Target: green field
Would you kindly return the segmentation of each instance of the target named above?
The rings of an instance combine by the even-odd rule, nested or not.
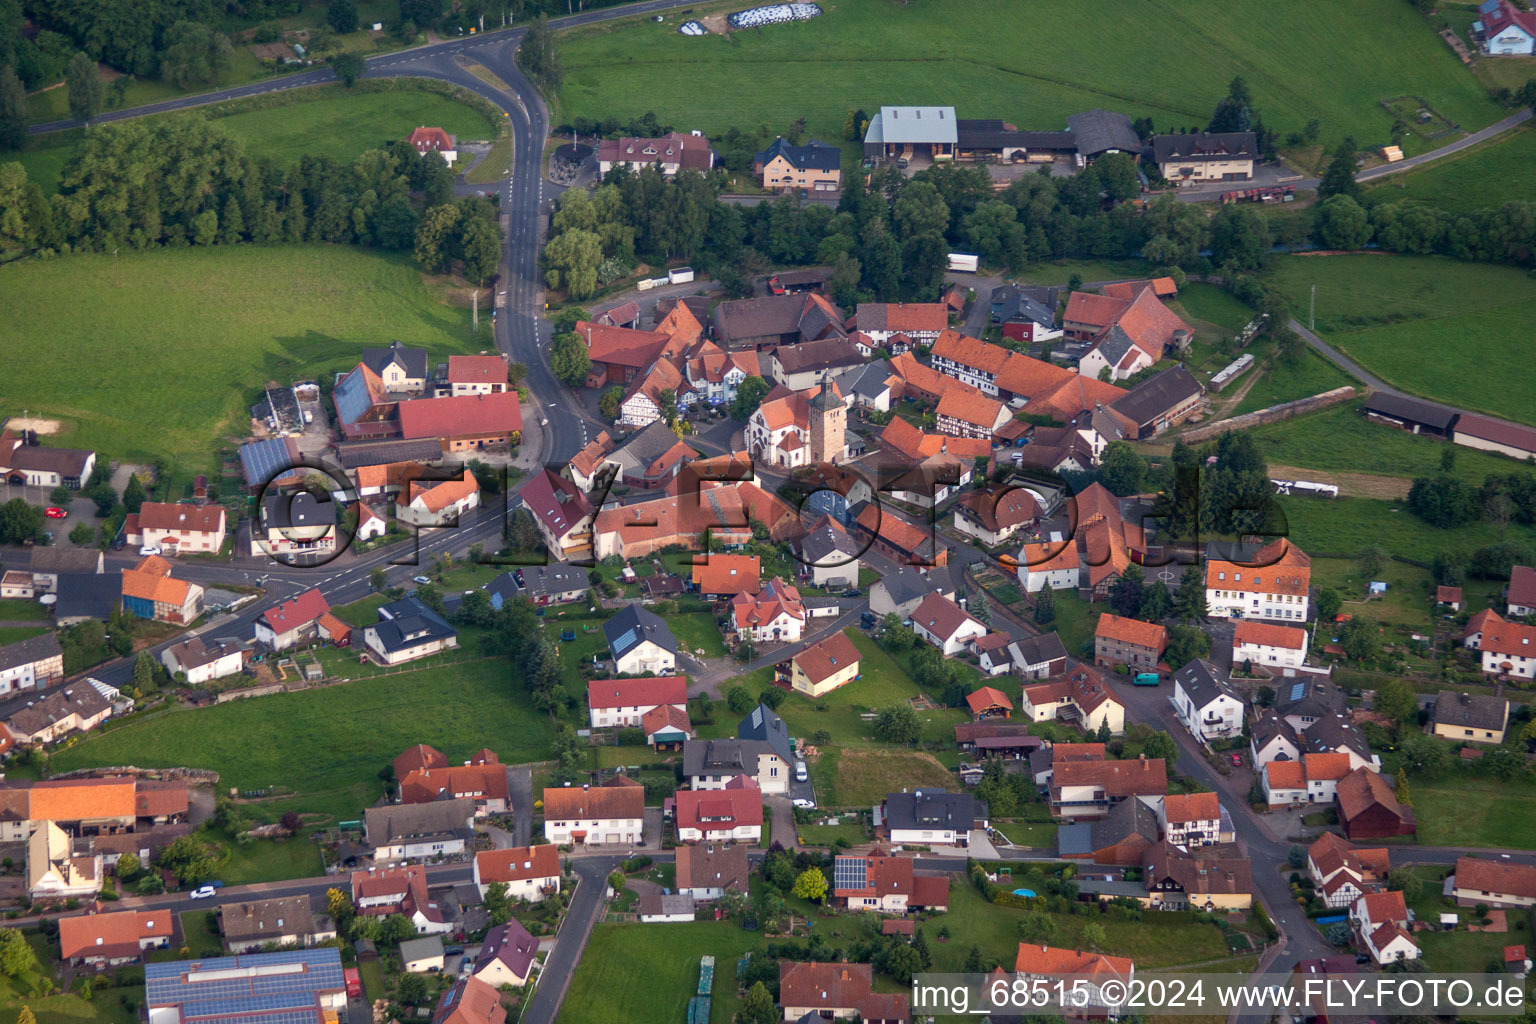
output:
[[[544,756],[554,730],[548,718],[533,711],[522,689],[512,686],[506,661],[494,659],[219,705],[206,709],[173,711],[102,732],[56,754],[51,763],[56,772],[103,765],[192,766],[220,771],[220,786],[248,790],[275,789],[291,795],[246,807],[253,816],[273,820],[288,810],[324,813],[340,820],[356,818],[382,794],[377,772],[405,747],[422,742],[440,749],[455,763],[487,745],[509,763]],[[259,863],[250,868],[252,875],[262,872]]]
[[[607,1024],[619,1020],[634,1024],[672,1024],[685,1019],[688,1000],[697,991],[700,956],[709,955],[716,957],[710,1020],[716,1024],[730,1022],[739,1003],[735,998],[735,959],[763,943],[761,933],[744,931],[737,923],[726,921],[660,925],[600,924],[594,929],[557,1018],[557,1024]]]
[[[216,467],[212,455],[225,437],[246,435],[249,409],[265,380],[320,380],[355,363],[362,347],[388,344],[391,339],[426,347],[434,358],[479,350],[469,331],[470,311],[451,307],[423,279],[408,257],[336,246],[220,247],[84,256],[17,264],[6,268],[7,286],[0,290],[0,322],[8,323],[7,371],[29,382],[24,394],[12,390],[0,404],[0,414],[15,415],[23,409],[65,420],[65,432],[51,443],[94,449],[129,461],[162,457],[195,460],[197,472]]]
[[[1269,361],[1255,359],[1261,364],[1228,386],[1229,393],[1243,387],[1254,374],[1258,375],[1243,398],[1232,410],[1232,415],[1239,415],[1318,394],[1343,386],[1356,384],[1353,378],[1308,348],[1297,365],[1292,365],[1271,357]]]
[[[1348,472],[1407,478],[1439,474],[1441,454],[1449,449],[1455,453],[1455,474],[1478,485],[1489,475],[1518,472],[1523,464],[1506,457],[1447,443],[1426,435],[1417,435],[1365,418],[1358,402],[1343,404],[1282,422],[1255,428],[1252,432],[1270,463],[1328,471]]]
[[[1317,333],[1388,382],[1410,393],[1528,423],[1536,423],[1536,373],[1531,372],[1529,341],[1531,324],[1536,322],[1536,281],[1517,268],[1426,257],[1360,255],[1276,258],[1272,282],[1298,312],[1307,310],[1310,288],[1316,284]]]
[[[365,151],[408,136],[419,125],[437,125],[465,140],[488,140],[495,130],[477,110],[435,93],[407,90],[347,93],[339,86],[324,86],[293,94],[298,102],[217,117],[218,107],[205,108],[193,114],[161,115],[213,117],[230,134],[242,140],[250,157],[267,157],[280,167],[297,163],[305,154],[328,156],[346,165]],[[18,158],[27,167],[29,178],[41,183],[47,192],[56,189],[64,166],[80,134],[72,131],[35,138]]]
[[[1501,781],[1487,778],[1465,777],[1435,782],[1412,780],[1411,797],[1418,821],[1418,841],[1423,844],[1536,850],[1536,817],[1528,813],[1536,796],[1536,784],[1528,780]]]
[[[764,125],[776,133],[803,116],[812,135],[838,144],[848,110],[894,104],[952,104],[961,118],[1000,118],[1026,129],[1061,129],[1066,115],[1098,107],[1153,117],[1160,130],[1205,123],[1233,76],[1245,77],[1264,120],[1283,135],[1318,117],[1325,143],[1351,133],[1364,147],[1386,143],[1393,119],[1380,102],[1411,93],[1421,96],[1466,129],[1480,128],[1501,116],[1498,108],[1418,13],[1396,0],[1370,0],[1315,8],[1278,10],[1257,0],[1141,4],[1120,0],[1089,8],[1078,5],[1004,5],[978,0],[938,5],[845,0],[809,22],[704,38],[682,37],[675,16],[658,25],[647,18],[573,31],[561,39],[565,79],[556,118],[657,115],[680,131]],[[1147,54],[1180,54],[1173,64],[1148,63]]]
[[[1507,201],[1525,201],[1531,197],[1527,171],[1536,161],[1536,130],[1523,127],[1505,133],[1474,148],[1457,153],[1410,172],[1393,175],[1380,184],[1372,184],[1365,197],[1372,202],[1392,202],[1401,199],[1420,201],[1451,212],[1469,212],[1496,207]]]
[[[41,625],[35,626],[0,626],[0,646],[14,643],[40,635],[48,631],[48,627]]]
[[[1443,530],[1430,526],[1409,513],[1400,503],[1358,498],[1321,499],[1305,497],[1286,497],[1278,500],[1285,519],[1286,533],[1299,547],[1316,555],[1355,555],[1372,545],[1379,546],[1389,553],[1429,562],[1438,551],[1458,551],[1468,555],[1476,548],[1496,543],[1502,538],[1496,524],[1484,522],[1453,530]],[[1529,546],[1536,542],[1536,529],[1512,524],[1505,533],[1509,541]]]

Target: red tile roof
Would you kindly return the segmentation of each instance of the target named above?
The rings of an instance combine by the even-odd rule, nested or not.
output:
[[[396,780],[402,780],[417,769],[446,767],[448,763],[447,758],[434,748],[423,744],[418,744],[409,748],[394,759],[393,764]]]
[[[1306,774],[1301,762],[1276,760],[1266,763],[1264,769],[1270,790],[1306,789]]]
[[[1349,754],[1343,752],[1305,753],[1302,759],[1303,768],[1308,782],[1317,781],[1339,781],[1351,772]]]
[[[1527,865],[1473,857],[1460,857],[1456,863],[1456,888],[1490,893],[1536,899],[1536,867]]]
[[[455,147],[455,137],[440,127],[432,126],[420,126],[413,130],[408,141],[421,154],[436,151],[453,151]]]
[[[1306,632],[1301,628],[1251,620],[1239,620],[1235,626],[1233,643],[1234,647],[1246,644],[1273,647],[1291,650],[1302,650],[1306,645]]]
[[[677,829],[698,829],[705,832],[730,830],[739,827],[761,826],[764,820],[762,792],[755,784],[741,789],[702,790],[685,790],[676,792],[675,817]]]
[[[275,633],[281,634],[315,621],[331,609],[321,591],[316,587],[263,612],[261,618]]]
[[[1510,603],[1528,606],[1536,606],[1536,568],[1516,565],[1512,568],[1506,597]]]
[[[545,788],[543,796],[545,821],[641,819],[644,815],[644,787],[619,775],[623,783],[612,782],[591,788],[577,787]]]
[[[151,911],[133,911],[65,916],[58,919],[58,936],[63,960],[91,957],[114,959],[139,956],[141,948],[140,940],[167,941],[173,937],[173,914],[168,908]]]
[[[906,1020],[908,1016],[909,998],[901,994],[879,994],[872,991],[873,968],[869,964],[780,961],[780,1005],[826,1010],[854,1009],[862,1020]]]
[[[1356,906],[1373,925],[1379,925],[1386,922],[1406,921],[1408,916],[1405,899],[1401,891],[1366,893],[1356,901]]]
[[[690,738],[694,736],[694,731],[687,711],[679,708],[672,704],[660,704],[641,715],[641,729],[649,737],[669,728],[675,729]]]
[[[1218,795],[1214,792],[1192,794],[1171,794],[1165,797],[1164,802],[1165,817],[1169,823],[1186,823],[1196,821],[1220,820],[1220,808]]]
[[[967,703],[971,711],[978,714],[991,708],[1000,707],[1012,710],[1014,706],[1007,696],[1001,691],[989,686],[982,686],[967,696]]]
[[[499,764],[472,764],[423,769],[412,772],[401,781],[401,803],[423,803],[435,801],[445,796],[470,798],[478,800],[508,800],[510,796],[506,768]]]
[[[846,633],[839,631],[795,655],[792,660],[806,676],[811,684],[815,685],[852,665],[860,663],[860,653]]]
[[[559,877],[562,872],[558,849],[550,843],[532,846],[480,851],[476,855],[476,864],[481,884],[500,882],[506,883],[536,878]]]
[[[1057,762],[1053,768],[1053,790],[1069,786],[1097,786],[1103,788],[1107,797],[1148,796],[1166,795],[1168,786],[1165,762],[1161,758],[1129,761],[1092,760]]]
[[[912,622],[942,640],[948,640],[969,623],[980,625],[979,621],[953,601],[939,593],[930,593],[916,606],[911,616]]]
[[[145,502],[138,513],[139,530],[152,529],[193,532],[216,533],[225,528],[225,508],[220,505],[202,506],[153,502]]]
[[[448,360],[446,378],[450,383],[473,384],[499,384],[505,386],[508,381],[508,365],[506,360],[499,356],[451,355]]]
[[[686,677],[681,675],[659,677],[626,679],[592,680],[588,687],[588,703],[591,708],[649,707],[664,704],[676,704],[685,705],[687,701]]]
[[[1015,972],[1033,975],[1047,974],[1106,975],[1127,979],[1133,971],[1133,962],[1128,958],[1054,947],[1020,943],[1015,962]]]
[[[761,589],[760,576],[760,557],[756,555],[740,555],[709,553],[704,564],[695,563],[692,568],[692,580],[699,588],[700,593],[706,595],[733,595],[741,593],[756,593]]]
[[[1168,643],[1167,630],[1161,625],[1105,613],[1099,618],[1095,633],[1095,638],[1102,638],[1146,648],[1161,653]]]
[[[1207,588],[1253,593],[1306,596],[1310,582],[1310,557],[1286,539],[1281,537],[1252,555],[1251,564],[1243,564],[1212,558],[1206,562],[1205,584]]]
[[[520,432],[524,428],[517,392],[509,391],[500,393],[456,396],[414,400],[400,403],[398,407],[402,438],[449,438],[465,436],[495,435]]]

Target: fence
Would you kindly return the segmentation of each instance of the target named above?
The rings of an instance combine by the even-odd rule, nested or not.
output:
[[[1354,399],[1359,393],[1355,387],[1343,386],[1327,392],[1260,410],[1250,413],[1187,430],[1182,435],[1182,439],[1188,443],[1203,442],[1224,433],[1279,422],[1310,412]]]

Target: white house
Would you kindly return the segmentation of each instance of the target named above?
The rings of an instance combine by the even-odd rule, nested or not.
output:
[[[1529,679],[1536,675],[1536,626],[1501,620],[1496,621],[1490,614],[1484,625],[1479,644],[1483,673]]]
[[[619,774],[600,786],[545,788],[544,795],[545,838],[554,845],[632,845],[643,842],[644,786]]]
[[[1264,765],[1261,779],[1267,806],[1273,807],[1307,803],[1307,789],[1305,772],[1300,762],[1275,760]]]
[[[442,799],[424,803],[386,804],[365,809],[365,835],[374,848],[374,863],[427,860],[460,855],[465,849],[467,840],[474,835],[472,824],[475,816],[475,802],[469,799]]]
[[[911,617],[913,630],[918,637],[939,648],[946,657],[963,653],[972,641],[986,635],[988,628],[953,601],[938,594],[929,594],[914,610]]]
[[[764,821],[762,792],[749,776],[736,776],[721,790],[684,791],[676,792],[674,813],[678,841],[686,843],[746,842],[755,844],[760,841]]]
[[[474,882],[484,897],[492,883],[506,884],[509,898],[536,903],[561,890],[562,870],[557,848],[549,843],[532,846],[480,851],[476,853],[473,868]]]
[[[784,582],[781,578],[774,578],[756,595],[737,593],[732,599],[730,605],[730,626],[739,636],[753,642],[794,642],[802,638],[809,614],[797,588]]]
[[[1058,590],[1076,590],[1082,574],[1077,545],[1071,540],[1024,544],[1019,555],[1018,575],[1021,583],[1030,594],[1038,593],[1045,589]]]
[[[1196,846],[1213,845],[1222,841],[1221,812],[1218,795],[1213,792],[1190,794],[1170,794],[1164,797],[1159,816],[1165,839],[1178,846]]]
[[[1355,900],[1369,891],[1377,891],[1383,888],[1390,866],[1390,856],[1387,848],[1358,849],[1336,833],[1326,831],[1308,847],[1308,871],[1316,890],[1321,892],[1327,906],[1346,909],[1354,905]]]
[[[412,480],[399,496],[395,509],[395,517],[398,521],[420,527],[442,527],[459,522],[462,516],[480,504],[480,496],[478,482],[471,471],[466,468],[461,477],[445,481]]]
[[[1509,617],[1516,618],[1536,615],[1536,568],[1524,566],[1514,566],[1511,571],[1510,580],[1506,592],[1506,612]]]
[[[1264,710],[1250,729],[1250,748],[1251,762],[1255,769],[1260,769],[1271,761],[1299,761],[1301,749],[1298,735],[1290,724],[1272,710]]]
[[[1209,615],[1214,617],[1251,618],[1305,622],[1308,618],[1310,575],[1310,557],[1282,537],[1239,562],[1208,555],[1206,565],[1206,600]]]
[[[1232,662],[1234,666],[1250,665],[1274,668],[1297,668],[1305,663],[1308,645],[1308,634],[1304,628],[1262,622],[1242,620],[1235,625],[1232,646]]]
[[[645,715],[659,706],[668,705],[686,713],[687,697],[685,676],[671,676],[628,679],[592,680],[588,686],[589,724],[593,729],[616,728],[639,728]]]
[[[26,852],[27,890],[33,899],[94,897],[102,888],[104,864],[102,856],[94,851],[89,840],[74,840],[52,821],[48,820],[40,823],[27,841]]]
[[[616,673],[629,675],[673,672],[676,667],[677,640],[661,618],[654,613],[635,604],[627,606],[605,622],[603,628]]]
[[[205,643],[201,637],[195,636],[166,648],[161,655],[161,662],[172,675],[178,672],[185,673],[187,685],[195,686],[240,673],[244,667],[245,650],[237,644],[229,642],[216,642],[211,645]]]
[[[1240,736],[1243,729],[1244,703],[1217,668],[1206,659],[1197,659],[1186,664],[1174,674],[1174,705],[1179,718],[1194,738],[1203,743]]]
[[[1487,0],[1479,6],[1480,18],[1472,24],[1474,36],[1481,36],[1485,50],[1491,55],[1508,55],[1529,56],[1536,52],[1536,15],[1517,7],[1508,0]]]
[[[963,845],[968,842],[969,832],[974,828],[985,829],[987,825],[985,807],[969,794],[958,794],[926,789],[918,789],[908,793],[889,793],[879,808],[877,820],[887,833],[892,844],[937,845]]]
[[[313,641],[317,636],[318,620],[330,610],[328,602],[316,587],[263,612],[254,625],[254,639],[274,650],[283,650],[303,642]]]
[[[1409,926],[1408,910],[1401,892],[1365,893],[1355,901],[1349,912],[1350,922],[1377,964],[1384,965],[1401,960],[1418,959],[1423,954],[1406,931]]]

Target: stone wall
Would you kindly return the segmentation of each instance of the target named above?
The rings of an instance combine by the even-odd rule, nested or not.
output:
[[[1259,426],[1283,421],[1297,416],[1368,395],[1370,389],[1360,389],[1350,386],[1344,386],[1320,394],[1259,410],[1239,416],[1207,424],[1185,431],[1180,435],[1185,442],[1191,444],[1200,443],[1230,431],[1248,429]]]

